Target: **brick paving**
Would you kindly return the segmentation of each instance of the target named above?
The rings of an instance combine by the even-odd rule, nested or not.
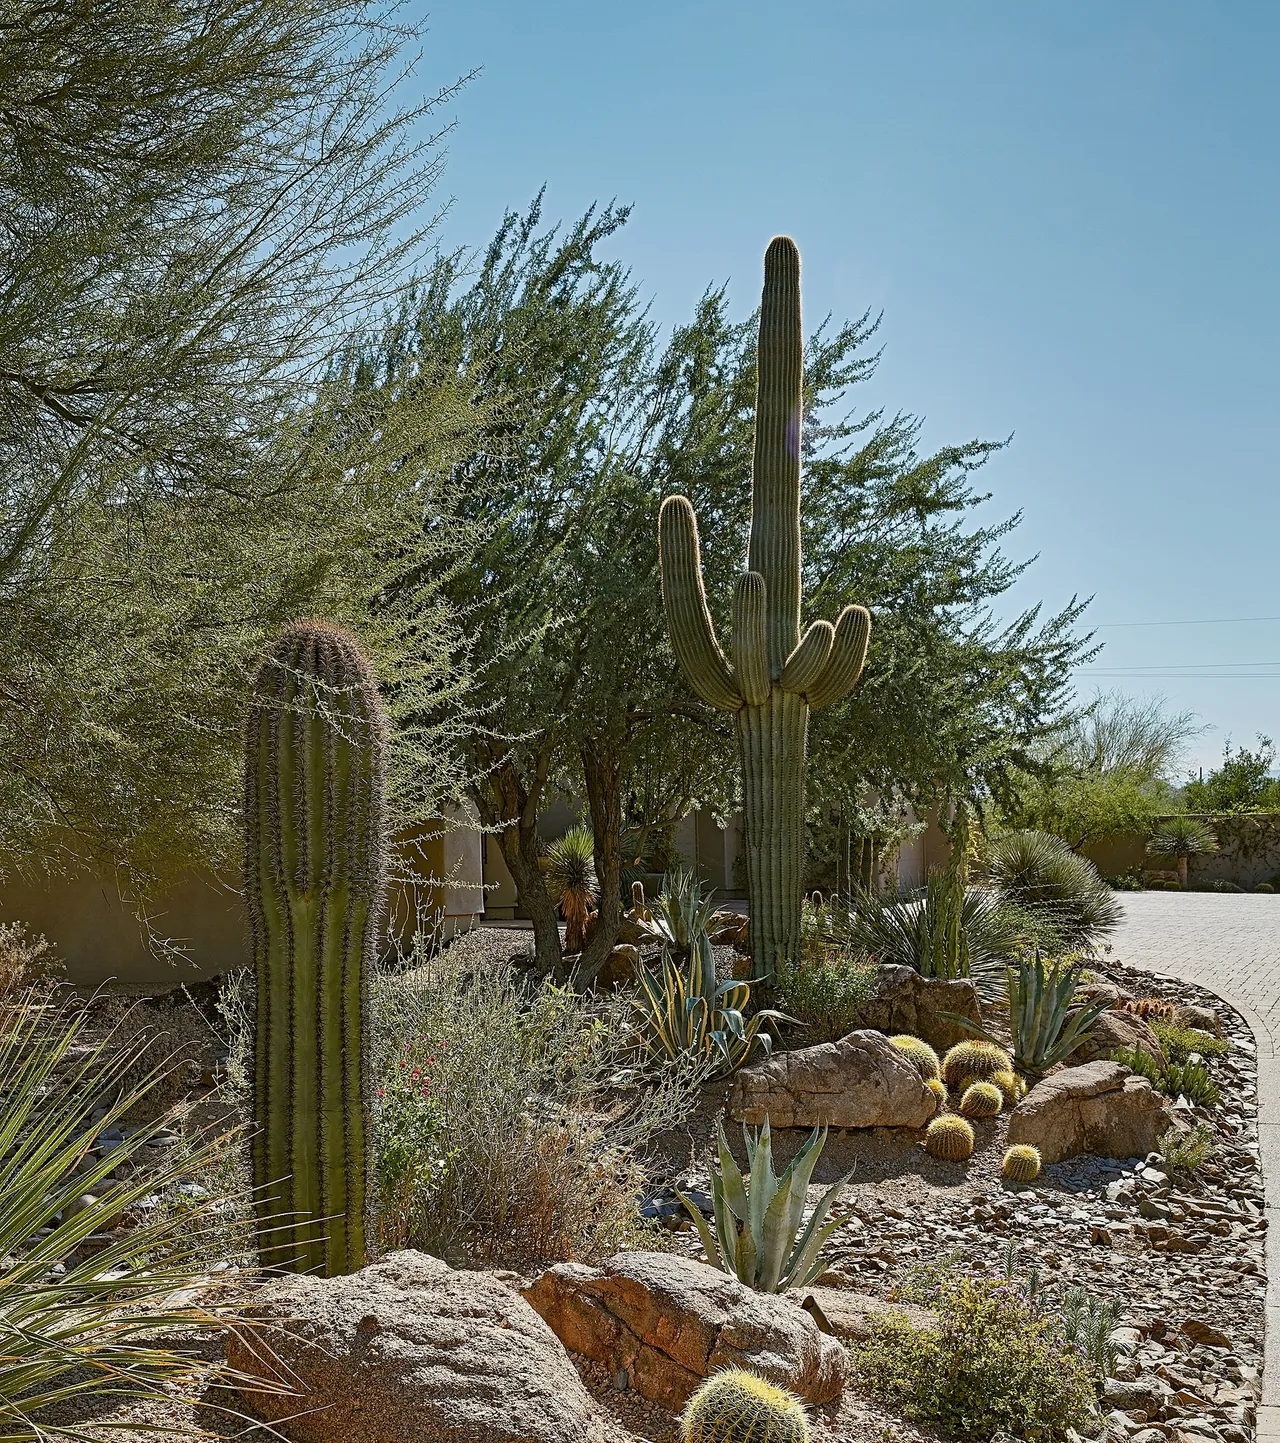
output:
[[[1125,963],[1197,983],[1215,992],[1244,1015],[1253,1030],[1258,1050],[1259,1137],[1267,1200],[1268,1269],[1265,1357],[1262,1400],[1258,1413],[1258,1439],[1280,1443],[1280,895],[1142,892],[1123,894],[1124,920],[1113,939],[1113,954]]]

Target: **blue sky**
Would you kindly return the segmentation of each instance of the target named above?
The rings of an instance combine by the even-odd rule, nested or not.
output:
[[[429,12],[421,78],[434,86],[476,66],[483,70],[443,115],[456,121],[442,193],[454,198],[442,235],[452,245],[486,241],[506,207],[523,206],[545,181],[549,214],[573,218],[592,201],[617,198],[636,207],[617,244],[665,324],[684,318],[707,283],[727,281],[735,309],[755,305],[762,250],[772,234],[786,230],[802,247],[807,317],[883,312],[884,362],[860,401],[923,415],[926,444],[1013,434],[1013,443],[983,473],[997,511],[1026,513],[1011,550],[1040,556],[1014,598],[1061,606],[1075,593],[1096,596],[1088,613],[1107,649],[1080,684],[1163,694],[1210,725],[1188,760],[1213,765],[1225,740],[1280,733],[1280,598],[1276,562],[1280,498],[1276,487],[1280,223],[1280,6],[1269,4],[903,0],[757,4],[754,0],[591,0],[447,0]]]

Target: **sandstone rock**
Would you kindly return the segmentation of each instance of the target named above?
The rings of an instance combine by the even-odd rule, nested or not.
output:
[[[355,1274],[332,1279],[296,1274],[270,1281],[254,1295],[249,1313],[266,1326],[264,1341],[279,1361],[274,1370],[264,1364],[263,1348],[231,1333],[227,1354],[231,1366],[260,1377],[275,1376],[298,1391],[291,1395],[241,1390],[246,1402],[300,1443],[597,1443],[603,1436],[601,1418],[563,1347],[535,1311],[515,1292],[487,1274],[456,1271],[426,1254],[404,1251],[388,1255]]]
[[[858,1026],[890,1033],[909,1033],[921,1037],[936,1049],[943,1050],[976,1034],[939,1015],[945,1012],[955,1013],[975,1023],[982,1021],[977,993],[972,983],[966,980],[949,981],[924,978],[912,968],[895,964],[880,964],[877,993],[859,1011]]]
[[[556,1265],[525,1290],[525,1296],[567,1348],[603,1364],[637,1393],[677,1412],[705,1377],[727,1366],[751,1368],[812,1404],[826,1403],[841,1393],[846,1375],[846,1355],[840,1343],[820,1330],[814,1319],[789,1297],[756,1293],[725,1272],[676,1254],[632,1252],[615,1255],[599,1269],[572,1263]]]
[[[1200,1319],[1188,1318],[1181,1324],[1181,1331],[1194,1345],[1218,1348],[1227,1348],[1231,1347],[1230,1339],[1218,1329]]]
[[[916,1329],[937,1327],[938,1315],[931,1310],[917,1305],[887,1301],[881,1297],[847,1289],[814,1284],[795,1292],[802,1305],[815,1319],[821,1330],[846,1341],[864,1342],[870,1337],[874,1323],[880,1318],[891,1313],[904,1314]]]
[[[596,990],[607,991],[617,986],[630,984],[636,979],[640,965],[640,954],[637,946],[627,943],[619,943],[612,950],[595,979]]]
[[[741,949],[749,949],[749,917],[745,914],[720,909],[709,918],[709,938],[713,945],[726,945]]]
[[[1057,1162],[1081,1153],[1121,1158],[1145,1156],[1155,1148],[1161,1136],[1173,1125],[1174,1116],[1164,1099],[1147,1082],[1116,1062],[1097,1061],[1063,1069],[1039,1082],[1010,1114],[1008,1144],[1029,1143],[1038,1147],[1045,1162]]]
[[[1180,1004],[1175,1006],[1171,1019],[1176,1026],[1194,1028],[1215,1035],[1221,1035],[1221,1022],[1217,1013],[1213,1008],[1188,1004]]]
[[[772,1128],[809,1128],[820,1125],[841,1128],[896,1127],[923,1128],[936,1111],[936,1099],[924,1084],[917,1069],[880,1032],[859,1029],[838,1040],[782,1053],[737,1073],[728,1103],[728,1114],[736,1120],[759,1126],[768,1117]]]
[[[1161,1069],[1167,1063],[1158,1039],[1147,1023],[1140,1017],[1125,1012],[1108,1010],[1100,1015],[1070,1057],[1071,1064],[1080,1064],[1100,1060],[1109,1060],[1114,1052],[1121,1048],[1140,1047],[1152,1056]]]

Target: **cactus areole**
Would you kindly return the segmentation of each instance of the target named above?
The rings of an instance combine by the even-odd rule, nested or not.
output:
[[[741,760],[753,961],[764,976],[799,960],[804,849],[806,744],[809,709],[838,702],[852,690],[862,671],[870,633],[870,615],[862,606],[847,606],[835,623],[817,620],[800,636],[801,588],[800,490],[803,371],[799,252],[791,239],[778,236],[767,249],[759,329],[757,397],[748,570],[738,579],[733,599],[731,656],[727,657],[716,639],[702,578],[697,521],[690,500],[678,494],[665,498],[660,515],[660,549],[663,598],[673,649],[691,686],[706,703],[734,713]]]
[[[385,721],[373,677],[353,638],[325,623],[303,622],[289,627],[271,647],[259,670],[246,726],[245,807],[245,885],[256,976],[254,1179],[260,1255],[264,1264],[333,1276],[357,1270],[373,1247],[368,1058],[364,1014],[386,890],[384,779]]]

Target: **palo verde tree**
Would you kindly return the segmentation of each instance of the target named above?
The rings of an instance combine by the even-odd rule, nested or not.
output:
[[[391,412],[367,413],[353,399],[339,363],[355,335],[405,284],[421,248],[440,151],[421,123],[432,101],[396,110],[388,85],[413,35],[368,0],[175,0],[162,6],[13,0],[0,21],[0,569],[0,852],[19,865],[56,865],[66,854],[99,858],[143,892],[189,862],[229,862],[235,853],[238,730],[255,658],[272,630],[301,613],[342,616],[376,654],[392,710],[450,683],[456,629],[436,593],[419,595],[413,618],[378,606],[446,569],[453,542],[433,518],[440,492],[422,478],[448,474],[471,401],[456,376],[426,379]],[[390,464],[408,453],[421,459],[412,477]],[[421,783],[391,783],[397,806]]]

